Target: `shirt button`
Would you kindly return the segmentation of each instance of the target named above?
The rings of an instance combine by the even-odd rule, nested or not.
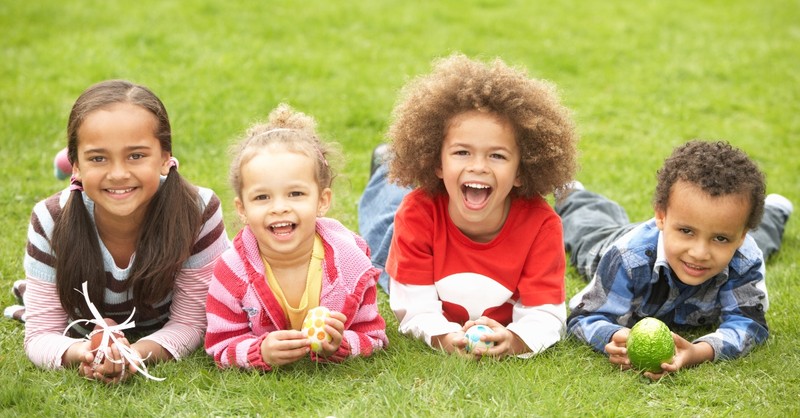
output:
[[[651,257],[653,256],[653,251],[651,250],[646,250],[645,252],[646,256]]]

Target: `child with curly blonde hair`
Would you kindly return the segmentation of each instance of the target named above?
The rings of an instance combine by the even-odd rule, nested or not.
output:
[[[388,344],[384,321],[378,312],[376,284],[379,271],[371,265],[368,248],[364,240],[333,219],[323,217],[331,205],[334,172],[329,161],[334,151],[332,144],[321,141],[315,132],[315,119],[281,104],[270,114],[268,123],[254,125],[234,150],[230,179],[236,195],[235,204],[244,227],[233,240],[233,248],[223,253],[215,268],[207,299],[208,327],[205,348],[219,366],[266,370],[294,362],[310,355],[313,360],[339,362],[351,356],[366,356]],[[317,306],[328,308],[331,312],[323,328],[332,339],[322,342],[320,350],[312,352],[310,338],[300,331],[307,313]]]
[[[524,71],[510,67],[498,59],[488,65],[457,54],[437,62],[431,74],[414,80],[402,91],[389,132],[389,163],[378,166],[359,203],[360,230],[376,252],[372,262],[386,271],[388,280],[381,284],[390,293],[390,305],[400,323],[399,331],[449,353],[465,351],[465,331],[474,324],[484,324],[495,332],[481,338],[494,346],[473,351],[470,356],[532,356],[559,341],[565,333],[565,257],[560,219],[543,197],[571,180],[576,169],[576,135],[570,113],[560,102],[551,84],[528,77]]]

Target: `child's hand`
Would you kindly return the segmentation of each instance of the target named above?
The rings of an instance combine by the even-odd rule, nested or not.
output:
[[[112,343],[109,348],[105,357],[101,363],[97,364],[95,362],[97,352],[90,351],[88,345],[82,356],[83,359],[79,366],[79,373],[88,379],[101,381],[107,384],[114,384],[121,383],[129,379],[136,371],[134,367],[124,360],[121,354],[117,343]],[[125,337],[118,339],[119,343],[129,347],[131,345]]]
[[[277,330],[269,333],[263,341],[260,348],[263,361],[271,366],[278,366],[292,363],[306,356],[310,350],[310,342],[301,331],[293,330]]]
[[[652,380],[658,380],[667,374],[676,372],[680,369],[698,364],[707,361],[713,360],[714,354],[713,348],[707,343],[701,342],[694,344],[685,339],[678,334],[672,333],[674,344],[675,342],[676,352],[671,362],[661,364],[662,371],[658,373],[645,372],[644,376]]]
[[[87,339],[82,341],[77,342],[68,347],[68,348],[62,357],[62,364],[66,365],[71,364],[78,364],[78,371],[79,375],[91,380],[93,378],[92,373],[91,366],[94,359],[94,355],[90,350],[90,343]]]
[[[431,343],[434,348],[438,348],[448,353],[465,353],[466,341],[465,334],[462,330],[451,333],[431,337]]]
[[[328,333],[332,340],[330,342],[324,341],[322,344],[322,350],[318,355],[325,357],[329,357],[337,352],[342,342],[344,329],[344,324],[347,320],[347,318],[342,312],[331,311],[329,317],[325,319],[325,331]]]
[[[492,329],[494,333],[483,335],[480,340],[494,343],[493,347],[485,350],[481,346],[469,354],[478,360],[485,355],[499,358],[508,355],[514,355],[524,353],[530,350],[524,342],[520,338],[497,321],[487,317],[481,317],[474,321],[467,321],[464,326],[463,331],[465,331],[474,325],[484,325]]]
[[[630,332],[630,328],[622,328],[613,334],[609,343],[605,346],[605,350],[611,363],[620,366],[620,370],[625,370],[631,367],[627,352],[627,342]]]

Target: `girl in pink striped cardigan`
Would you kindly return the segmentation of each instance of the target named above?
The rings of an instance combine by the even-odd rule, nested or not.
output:
[[[282,104],[270,114],[268,123],[253,126],[234,151],[230,179],[236,194],[235,203],[244,227],[234,239],[232,248],[223,253],[215,267],[207,301],[208,326],[205,343],[206,350],[220,368],[233,367],[268,370],[274,367],[295,362],[308,355],[313,361],[339,362],[350,356],[366,356],[388,344],[384,321],[377,309],[376,284],[379,271],[372,266],[365,241],[335,220],[323,217],[330,207],[332,196],[331,185],[334,175],[327,158],[335,151],[317,137],[313,118]],[[309,337],[300,331],[307,312],[318,305],[328,308],[332,313],[325,321],[325,330],[332,339],[323,343],[320,352],[311,352]]]

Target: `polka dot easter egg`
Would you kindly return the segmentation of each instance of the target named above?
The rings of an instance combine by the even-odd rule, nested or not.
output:
[[[494,342],[488,341],[481,341],[480,339],[482,335],[493,334],[493,330],[487,326],[483,325],[475,325],[466,330],[465,337],[467,338],[466,351],[467,353],[471,353],[478,348],[482,348],[484,352],[494,346]]]
[[[302,332],[308,337],[311,342],[310,347],[313,352],[320,353],[322,350],[322,343],[325,341],[330,342],[332,339],[330,335],[325,331],[325,319],[330,317],[330,311],[321,305],[308,311],[305,319],[304,319]]]

